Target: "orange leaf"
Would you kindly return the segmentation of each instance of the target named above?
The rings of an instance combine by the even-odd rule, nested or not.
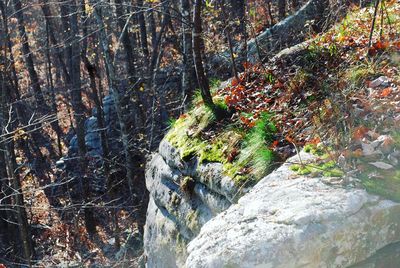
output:
[[[362,149],[356,149],[356,150],[352,152],[352,157],[358,158],[363,156],[363,154]]]
[[[386,97],[390,95],[392,91],[393,90],[389,87],[388,87],[384,89],[383,90],[380,94],[380,97]]]
[[[271,148],[276,148],[278,146],[279,142],[280,141],[275,140],[275,142],[274,140],[271,146]]]
[[[368,128],[364,126],[359,126],[361,127],[358,127],[354,130],[353,137],[355,140],[360,140],[365,136],[369,129]]]
[[[236,77],[232,79],[231,85],[233,86],[237,86],[239,83],[239,81]]]
[[[251,68],[252,64],[251,63],[246,61],[246,62],[243,63],[243,67],[246,69],[247,69]]]
[[[290,143],[295,143],[295,142],[291,137],[287,136],[284,138]]]
[[[321,141],[319,137],[315,137],[317,138],[314,138],[309,141],[308,140],[308,144],[311,144],[316,145],[320,143]]]

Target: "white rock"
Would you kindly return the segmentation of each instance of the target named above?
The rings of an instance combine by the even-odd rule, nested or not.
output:
[[[368,163],[380,169],[388,170],[393,168],[393,166],[384,162],[380,162],[381,161],[377,162],[372,162]]]
[[[368,143],[366,143],[362,142],[361,145],[362,145],[362,149],[364,156],[370,156],[378,153],[375,149],[375,148],[372,144]]]
[[[375,88],[379,86],[387,86],[389,85],[389,81],[388,77],[384,76],[382,76],[370,82],[369,87],[371,88]]]
[[[250,192],[239,199],[238,204],[234,205],[204,225],[199,235],[189,243],[187,250],[189,255],[186,261],[185,267],[240,267],[267,267],[276,268],[299,267],[346,267],[364,260],[373,254],[378,249],[393,242],[400,241],[400,204],[374,196],[361,189],[339,187],[326,185],[322,182],[322,178],[292,177],[296,175],[289,169],[289,163],[283,166],[259,182]],[[287,161],[293,162],[294,158]]]

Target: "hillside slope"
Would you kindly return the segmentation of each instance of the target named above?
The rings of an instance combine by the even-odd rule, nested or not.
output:
[[[214,101],[221,108],[226,110],[230,116],[218,121],[203,104],[199,97],[194,100],[192,109],[171,124],[171,129],[162,142],[159,151],[147,166],[146,185],[151,194],[145,231],[145,248],[149,267],[158,267],[162,264],[171,267],[224,267],[241,267],[257,266],[264,267],[297,267],[308,265],[319,267],[322,263],[327,267],[345,267],[363,260],[385,245],[400,240],[399,218],[400,182],[400,37],[398,31],[400,24],[400,6],[394,1],[384,7],[382,20],[378,17],[376,29],[369,48],[369,33],[373,8],[355,9],[340,23],[327,32],[280,53],[265,64],[245,64],[245,72],[227,82],[214,86]],[[282,249],[282,255],[275,251],[263,252],[269,247]],[[315,251],[315,246],[321,247],[322,251]],[[362,222],[363,228],[355,229]]]

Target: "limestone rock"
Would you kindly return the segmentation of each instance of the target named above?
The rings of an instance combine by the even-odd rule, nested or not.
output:
[[[247,194],[242,197],[239,202],[214,218],[203,226],[199,235],[189,243],[186,267],[339,267],[346,267],[364,260],[386,245],[400,240],[400,204],[372,195],[361,189],[347,188],[340,186],[331,186],[323,183],[321,178],[310,178],[296,175],[289,169],[290,163],[298,162],[298,157],[290,158],[284,165],[261,181]]]
[[[197,159],[189,163],[181,160],[178,151],[171,144],[164,140],[160,145],[159,153],[154,154],[146,169],[146,186],[150,193],[150,201],[147,214],[144,237],[144,247],[147,258],[147,267],[182,267],[186,259],[186,246],[188,242],[197,236],[202,226],[219,213],[227,209],[231,204],[228,198],[220,192],[229,194],[229,191],[221,191],[221,183],[212,188],[206,185],[206,181],[221,178],[221,169],[210,165],[197,166]],[[198,172],[198,170],[207,166],[207,172]]]

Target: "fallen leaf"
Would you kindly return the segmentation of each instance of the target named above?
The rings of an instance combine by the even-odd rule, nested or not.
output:
[[[366,134],[369,130],[368,128],[364,126],[359,126],[361,127],[358,127],[354,130],[353,135],[353,139],[357,140],[361,140]]]
[[[393,90],[389,87],[388,87],[384,89],[383,90],[380,95],[380,97],[386,97],[390,95],[392,91]]]

